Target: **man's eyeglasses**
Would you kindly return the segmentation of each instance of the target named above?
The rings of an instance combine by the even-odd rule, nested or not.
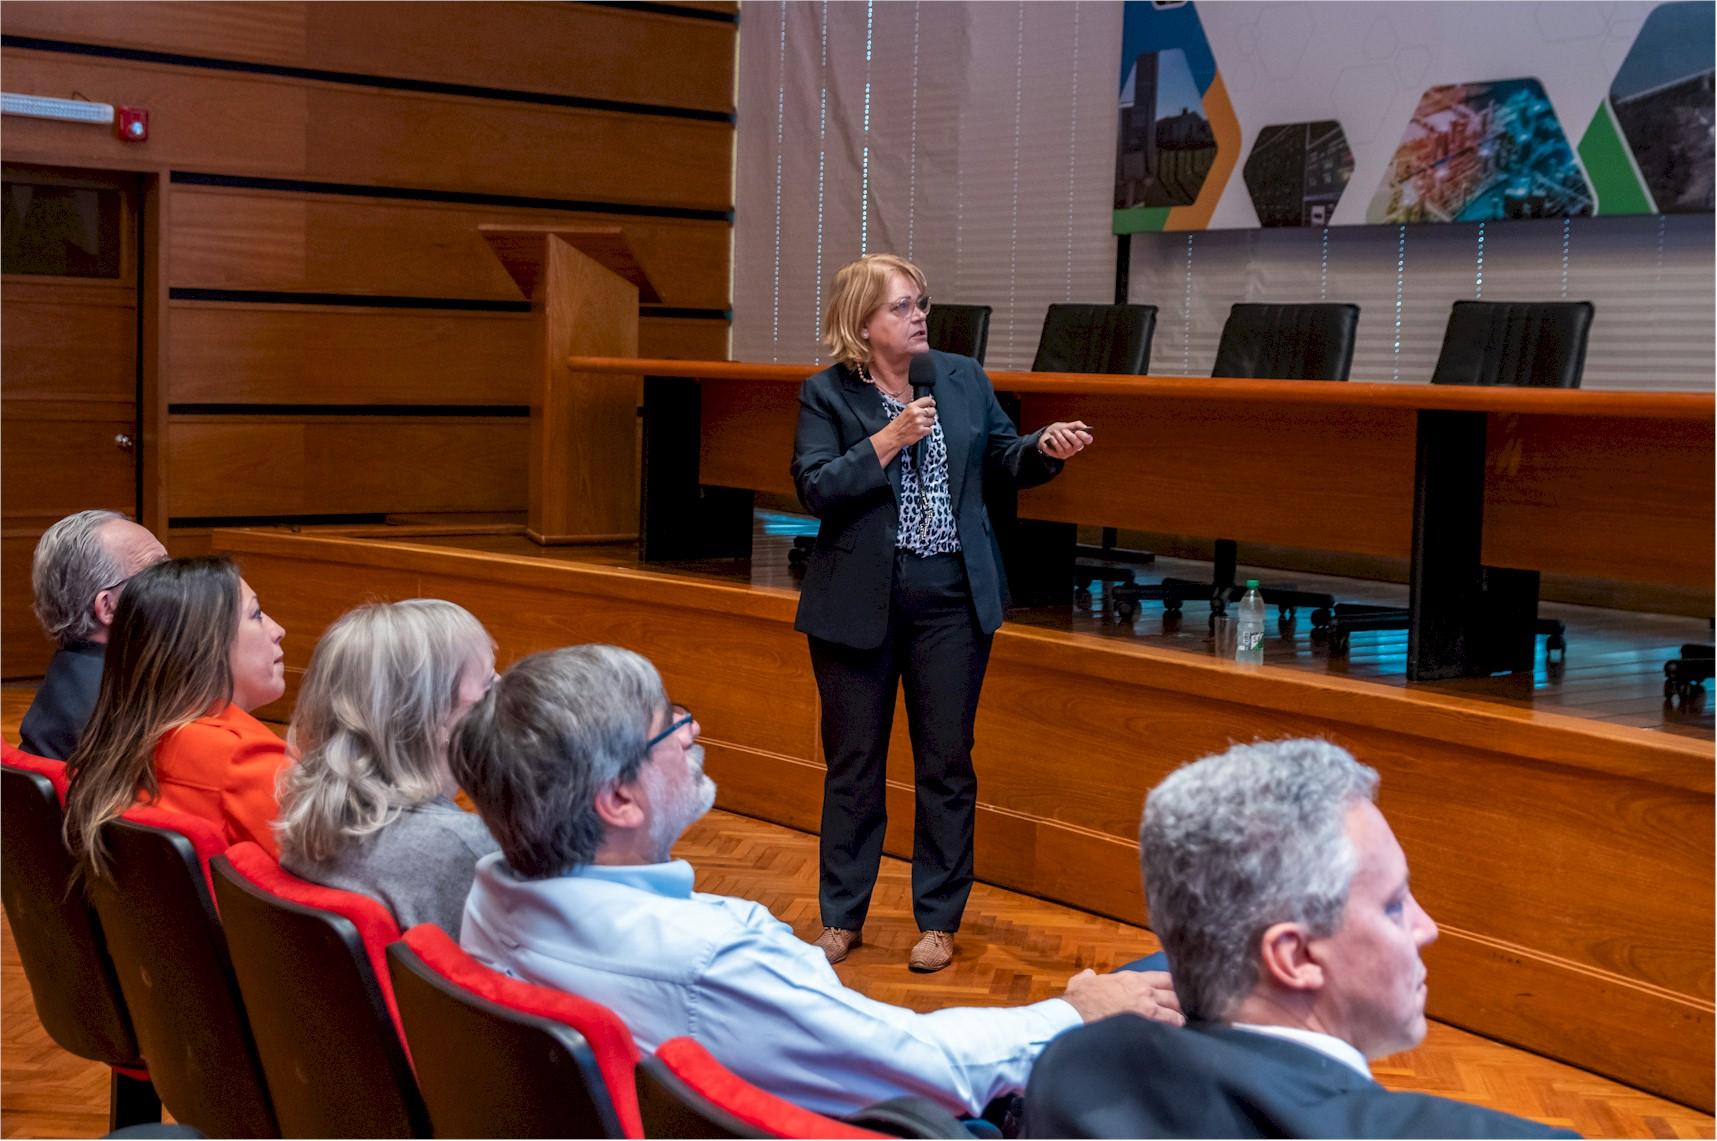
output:
[[[913,308],[927,315],[931,308],[932,300],[930,295],[926,294],[916,299],[908,297],[902,297],[886,307],[888,312],[897,318],[907,318]]]
[[[674,705],[671,709],[670,723],[664,730],[649,739],[646,746],[646,752],[653,750],[655,746],[668,739],[695,720],[692,713],[684,707],[679,705]]]

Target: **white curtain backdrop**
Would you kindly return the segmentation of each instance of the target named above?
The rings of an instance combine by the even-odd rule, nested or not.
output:
[[[996,368],[1029,367],[1047,304],[1061,300],[1112,301],[1116,242],[1109,232],[1121,7],[1114,3],[921,3],[863,0],[832,3],[758,0],[742,7],[739,81],[733,345],[737,360],[820,361],[818,331],[824,292],[836,268],[863,253],[895,252],[922,266],[938,301],[994,306],[987,363]]]

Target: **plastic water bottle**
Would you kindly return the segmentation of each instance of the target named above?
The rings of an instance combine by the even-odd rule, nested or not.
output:
[[[1264,647],[1266,608],[1258,590],[1258,582],[1255,578],[1246,581],[1246,592],[1238,607],[1236,628],[1235,661],[1247,663],[1263,663]]]

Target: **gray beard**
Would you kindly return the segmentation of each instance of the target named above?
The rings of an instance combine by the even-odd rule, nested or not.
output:
[[[687,752],[688,761],[695,765],[700,778],[686,794],[671,805],[664,806],[650,821],[650,836],[656,863],[663,863],[670,858],[672,846],[689,826],[708,812],[713,806],[716,794],[715,782],[703,774],[704,751],[701,744],[694,744]]]

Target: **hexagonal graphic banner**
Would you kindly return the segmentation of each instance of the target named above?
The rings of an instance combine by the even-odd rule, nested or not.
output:
[[[1495,0],[1481,5],[1422,0],[1362,4],[1328,0],[1127,1],[1123,7],[1112,215],[1114,232],[1519,219],[1714,209],[1713,4],[1708,0]]]

